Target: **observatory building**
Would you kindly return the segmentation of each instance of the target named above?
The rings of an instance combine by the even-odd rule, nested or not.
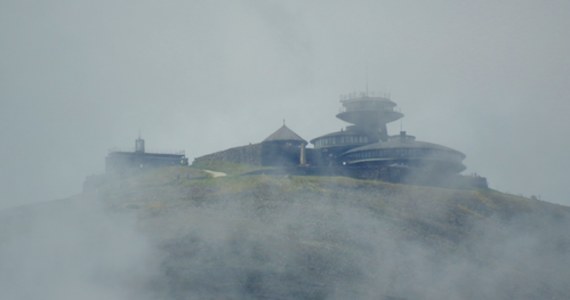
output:
[[[237,163],[253,163],[273,168],[260,171],[267,173],[275,172],[279,174],[341,175],[359,178],[378,179],[393,182],[399,182],[441,186],[468,187],[487,187],[486,179],[478,176],[465,176],[460,174],[465,168],[463,162],[465,155],[459,151],[437,144],[418,140],[404,131],[391,136],[387,129],[387,124],[400,119],[405,115],[395,109],[396,105],[388,95],[372,96],[367,93],[344,95],[340,101],[342,107],[336,117],[350,124],[346,128],[314,138],[310,142],[313,147],[307,147],[308,142],[284,124],[260,143],[252,145],[234,148],[197,158],[196,161],[201,163],[216,160],[220,160]],[[250,158],[259,157],[257,161]],[[249,157],[247,161],[241,158]]]
[[[135,147],[134,151],[127,151],[113,150],[109,152],[105,160],[105,165],[106,173],[121,174],[132,172],[138,170],[152,168],[171,166],[188,166],[188,160],[183,151],[175,153],[150,153],[145,151],[145,140],[139,137],[135,141]]]
[[[337,118],[352,124],[343,130],[312,139],[317,157],[328,165],[338,165],[367,172],[389,168],[393,170],[397,168],[401,172],[420,171],[443,175],[456,174],[466,169],[462,162],[465,157],[463,153],[444,146],[417,140],[403,131],[396,135],[390,136],[385,125],[403,117],[403,114],[394,110],[396,104],[386,96],[380,97],[373,97],[364,93],[357,95],[349,95],[341,99],[342,108]]]
[[[357,147],[388,140],[388,134],[386,124],[401,118],[404,115],[394,110],[396,104],[386,97],[372,97],[367,94],[361,94],[360,96],[350,95],[341,98],[342,109],[336,117],[351,124],[353,124],[340,131],[331,133],[311,140],[318,157],[322,160],[321,163],[332,165],[340,163],[339,159],[347,151]]]

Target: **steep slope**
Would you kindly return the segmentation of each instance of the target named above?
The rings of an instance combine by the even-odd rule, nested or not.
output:
[[[56,228],[81,222],[94,211],[99,211],[94,224],[73,235],[87,235],[80,241],[91,244],[89,255],[98,257],[99,242],[106,245],[103,252],[113,257],[112,245],[121,245],[119,258],[132,262],[120,268],[110,266],[98,271],[112,281],[98,279],[94,285],[121,299],[132,297],[155,299],[512,299],[567,299],[570,295],[570,263],[569,208],[488,190],[459,190],[391,184],[337,177],[237,176],[214,178],[187,176],[183,168],[150,172],[125,179],[102,182],[96,189],[75,198],[46,205],[2,212],[2,241],[12,241],[15,227],[21,236],[32,233],[38,216],[54,214],[72,224],[59,224]],[[98,258],[104,265],[115,258]],[[113,229],[100,233],[101,224]],[[90,238],[90,234],[111,238]],[[121,282],[118,290],[111,282]]]

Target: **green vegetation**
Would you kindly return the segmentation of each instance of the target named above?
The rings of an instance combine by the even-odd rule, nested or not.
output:
[[[475,190],[460,190],[432,187],[395,184],[372,180],[361,180],[343,177],[303,176],[237,175],[244,172],[253,170],[255,166],[240,165],[220,162],[206,167],[235,175],[225,177],[213,178],[196,166],[159,169],[122,179],[113,180],[101,188],[107,200],[119,206],[160,208],[162,209],[202,203],[215,203],[224,199],[246,199],[260,203],[273,203],[319,199],[333,203],[341,203],[366,209],[380,217],[406,224],[406,228],[413,234],[425,234],[426,230],[443,238],[455,238],[467,232],[463,225],[473,221],[493,217],[505,219],[512,216],[532,212],[556,212],[560,206],[487,189]]]
[[[52,213],[60,211],[72,216],[71,223],[56,228],[84,228],[76,221],[93,207],[72,210],[85,204],[101,203],[107,217],[119,220],[124,216],[136,216],[136,228],[153,247],[154,277],[139,285],[150,299],[187,299],[188,295],[208,295],[203,299],[567,299],[570,292],[567,286],[570,208],[487,189],[465,190],[398,184],[341,177],[278,175],[238,175],[254,166],[220,163],[201,167],[234,175],[214,178],[196,166],[155,169],[124,176],[94,178],[85,193],[66,200],[34,207],[34,214],[44,213],[50,221],[55,220]],[[3,222],[22,232],[31,209],[19,211]],[[94,227],[98,229],[102,218],[95,218]],[[85,235],[94,236],[91,230]]]
[[[213,170],[211,171],[223,172],[229,175],[236,175],[254,171],[259,170],[265,169],[264,167],[260,166],[244,164],[239,164],[230,162],[215,160],[207,161],[195,162],[190,166],[198,169]]]

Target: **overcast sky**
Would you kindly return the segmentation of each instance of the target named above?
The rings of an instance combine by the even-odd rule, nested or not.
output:
[[[85,176],[102,172],[108,148],[132,146],[140,128],[150,150],[185,150],[189,160],[208,153],[261,140],[278,128],[285,117],[287,125],[307,140],[348,125],[335,118],[341,94],[365,89],[367,76],[370,90],[389,93],[405,114],[403,128],[420,140],[443,144],[466,153],[466,173],[475,172],[487,177],[492,188],[516,194],[540,196],[543,200],[570,205],[568,177],[570,145],[570,1],[528,1],[524,0],[484,1],[170,1],[0,0],[0,179],[0,208],[26,203],[51,200],[79,193]],[[389,127],[393,135],[400,129],[399,121]]]

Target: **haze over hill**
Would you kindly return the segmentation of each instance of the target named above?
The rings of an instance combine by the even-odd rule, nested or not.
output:
[[[570,208],[488,190],[459,190],[394,184],[337,177],[270,176],[239,176],[230,174],[238,168],[226,169],[230,176],[210,178],[207,173],[190,168],[166,168],[127,178],[101,179],[86,192],[71,199],[1,211],[0,219],[0,297],[7,299],[533,299],[567,299],[569,295]]]
[[[551,202],[570,204],[568,178],[570,145],[566,131],[570,126],[570,58],[570,2],[565,0],[441,1],[364,0],[352,1],[256,1],[246,0],[226,1],[74,0],[6,0],[0,1],[0,150],[0,208],[60,198],[80,192],[83,177],[103,170],[102,160],[109,148],[128,146],[140,128],[150,148],[185,150],[190,159],[222,149],[259,141],[286,120],[303,137],[314,137],[341,129],[342,123],[329,117],[338,112],[338,95],[365,89],[367,75],[370,91],[389,92],[407,117],[403,129],[423,139],[464,151],[469,172],[476,172],[490,179],[492,188],[522,195],[538,195]],[[391,132],[397,132],[400,124],[394,124]]]

